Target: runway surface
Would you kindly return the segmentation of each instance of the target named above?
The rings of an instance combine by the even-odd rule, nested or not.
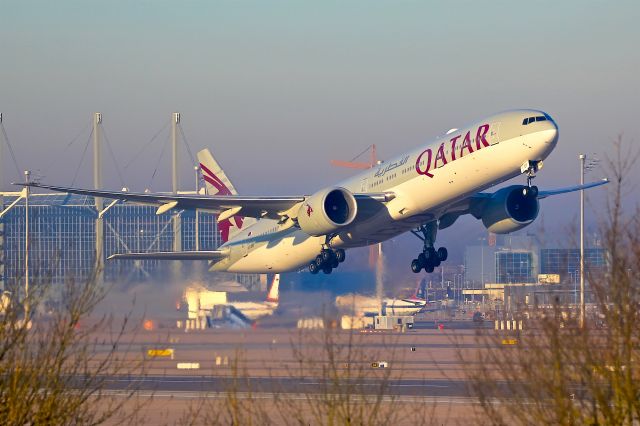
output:
[[[432,397],[468,397],[466,383],[462,381],[441,379],[437,380],[420,380],[412,379],[390,380],[364,379],[341,380],[337,385],[328,380],[270,377],[237,378],[237,380],[227,377],[187,376],[181,375],[163,376],[140,375],[142,376],[124,376],[108,377],[104,379],[104,388],[113,391],[136,389],[136,390],[177,394],[185,392],[224,392],[231,389],[235,392],[303,394],[307,395],[327,393],[336,394],[345,393],[367,395],[380,394],[382,390],[386,395]]]

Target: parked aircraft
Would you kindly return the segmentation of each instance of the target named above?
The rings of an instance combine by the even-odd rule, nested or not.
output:
[[[380,302],[382,302],[382,307],[383,315],[413,315],[421,311],[427,305],[426,280],[422,279],[416,288],[415,293],[410,297],[405,299],[389,298],[383,298],[382,301],[375,297],[353,294],[337,296],[335,302],[337,308],[352,312],[357,316],[369,316],[378,315],[380,311]]]
[[[345,260],[345,249],[377,243],[409,231],[422,240],[421,249],[411,263],[412,272],[432,271],[449,257],[446,247],[435,248],[437,231],[452,226],[461,215],[471,214],[493,233],[508,233],[524,228],[535,220],[539,212],[539,200],[550,196],[594,187],[607,182],[603,181],[553,190],[538,190],[532,180],[558,142],[558,125],[547,113],[535,110],[513,110],[493,115],[459,129],[452,129],[434,141],[403,154],[338,184],[322,188],[310,195],[290,196],[240,196],[213,156],[205,149],[198,156],[208,195],[156,194],[82,189],[33,183],[29,185],[57,191],[157,205],[157,214],[184,209],[200,209],[218,213],[218,223],[223,243],[217,250],[177,252],[113,254],[110,258],[208,260],[211,270],[245,273],[275,273],[298,270],[306,266],[311,273],[329,273]],[[519,175],[526,175],[526,183],[507,186],[492,193],[482,192]]]
[[[203,289],[186,288],[184,298],[188,307],[189,318],[197,318],[203,316],[209,316],[216,306],[226,306],[233,307],[235,312],[239,311],[246,319],[253,320],[270,315],[278,308],[279,300],[279,296],[280,274],[275,274],[266,299],[264,302],[254,302],[250,301],[242,302],[229,302],[227,299],[227,293],[223,291],[214,291]]]
[[[270,315],[278,308],[279,302],[279,296],[280,274],[275,274],[273,281],[268,292],[266,300],[263,302],[236,302],[228,303],[238,310],[248,318],[252,320],[262,317]]]

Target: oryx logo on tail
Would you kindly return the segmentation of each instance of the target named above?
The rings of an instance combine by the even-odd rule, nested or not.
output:
[[[238,194],[235,188],[211,153],[208,149],[200,150],[197,155],[204,182],[207,195],[222,196],[229,196]],[[245,226],[250,225],[247,221],[251,222],[251,219],[246,219],[242,216],[236,215],[218,223],[218,228],[220,232],[222,243],[226,242]]]

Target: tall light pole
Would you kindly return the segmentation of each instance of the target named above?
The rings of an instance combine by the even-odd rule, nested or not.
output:
[[[584,214],[585,196],[584,189],[580,189],[580,194],[580,326],[584,328],[586,315],[585,300],[585,268],[584,245]],[[589,159],[588,164],[586,154],[579,154],[580,164],[580,185],[584,185],[585,172],[590,170],[596,166],[599,161],[597,158]]]
[[[25,323],[28,323],[30,316],[29,283],[30,278],[29,269],[29,237],[30,239],[29,230],[29,187],[28,184],[25,188],[25,303],[24,307],[25,311]],[[30,183],[30,171],[26,170],[24,172],[26,184]]]

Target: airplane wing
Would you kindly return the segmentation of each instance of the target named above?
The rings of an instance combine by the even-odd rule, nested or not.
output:
[[[35,187],[59,192],[63,192],[96,197],[107,198],[142,204],[158,206],[157,214],[161,214],[173,209],[199,209],[219,213],[218,221],[222,221],[236,215],[258,218],[282,219],[297,214],[297,208],[308,196],[250,196],[228,195],[220,196],[150,193],[136,193],[125,191],[113,191],[84,189],[41,184],[37,183],[22,184],[18,183],[16,185]],[[394,197],[392,193],[367,193],[365,194],[353,194],[357,201],[364,203],[372,201],[384,202],[389,201]]]
[[[460,215],[469,214],[473,215],[476,219],[480,219],[486,203],[493,195],[492,193],[477,193],[459,202],[454,204],[448,208],[446,213],[440,218],[439,229],[444,229],[452,225]],[[549,190],[539,190],[537,198],[544,199],[551,196],[588,189],[603,185],[609,182],[606,178],[600,181],[588,183],[587,184]]]
[[[538,199],[543,199],[550,196],[561,194],[588,189],[606,184],[609,182],[606,178],[600,181],[588,183],[589,184],[571,186],[571,187],[560,188],[553,190],[539,191],[538,195]]]
[[[214,250],[210,251],[190,251],[168,252],[152,252],[130,253],[113,254],[106,259],[111,260],[115,259],[122,260],[132,259],[139,260],[219,260],[227,256],[226,252],[222,250]]]

